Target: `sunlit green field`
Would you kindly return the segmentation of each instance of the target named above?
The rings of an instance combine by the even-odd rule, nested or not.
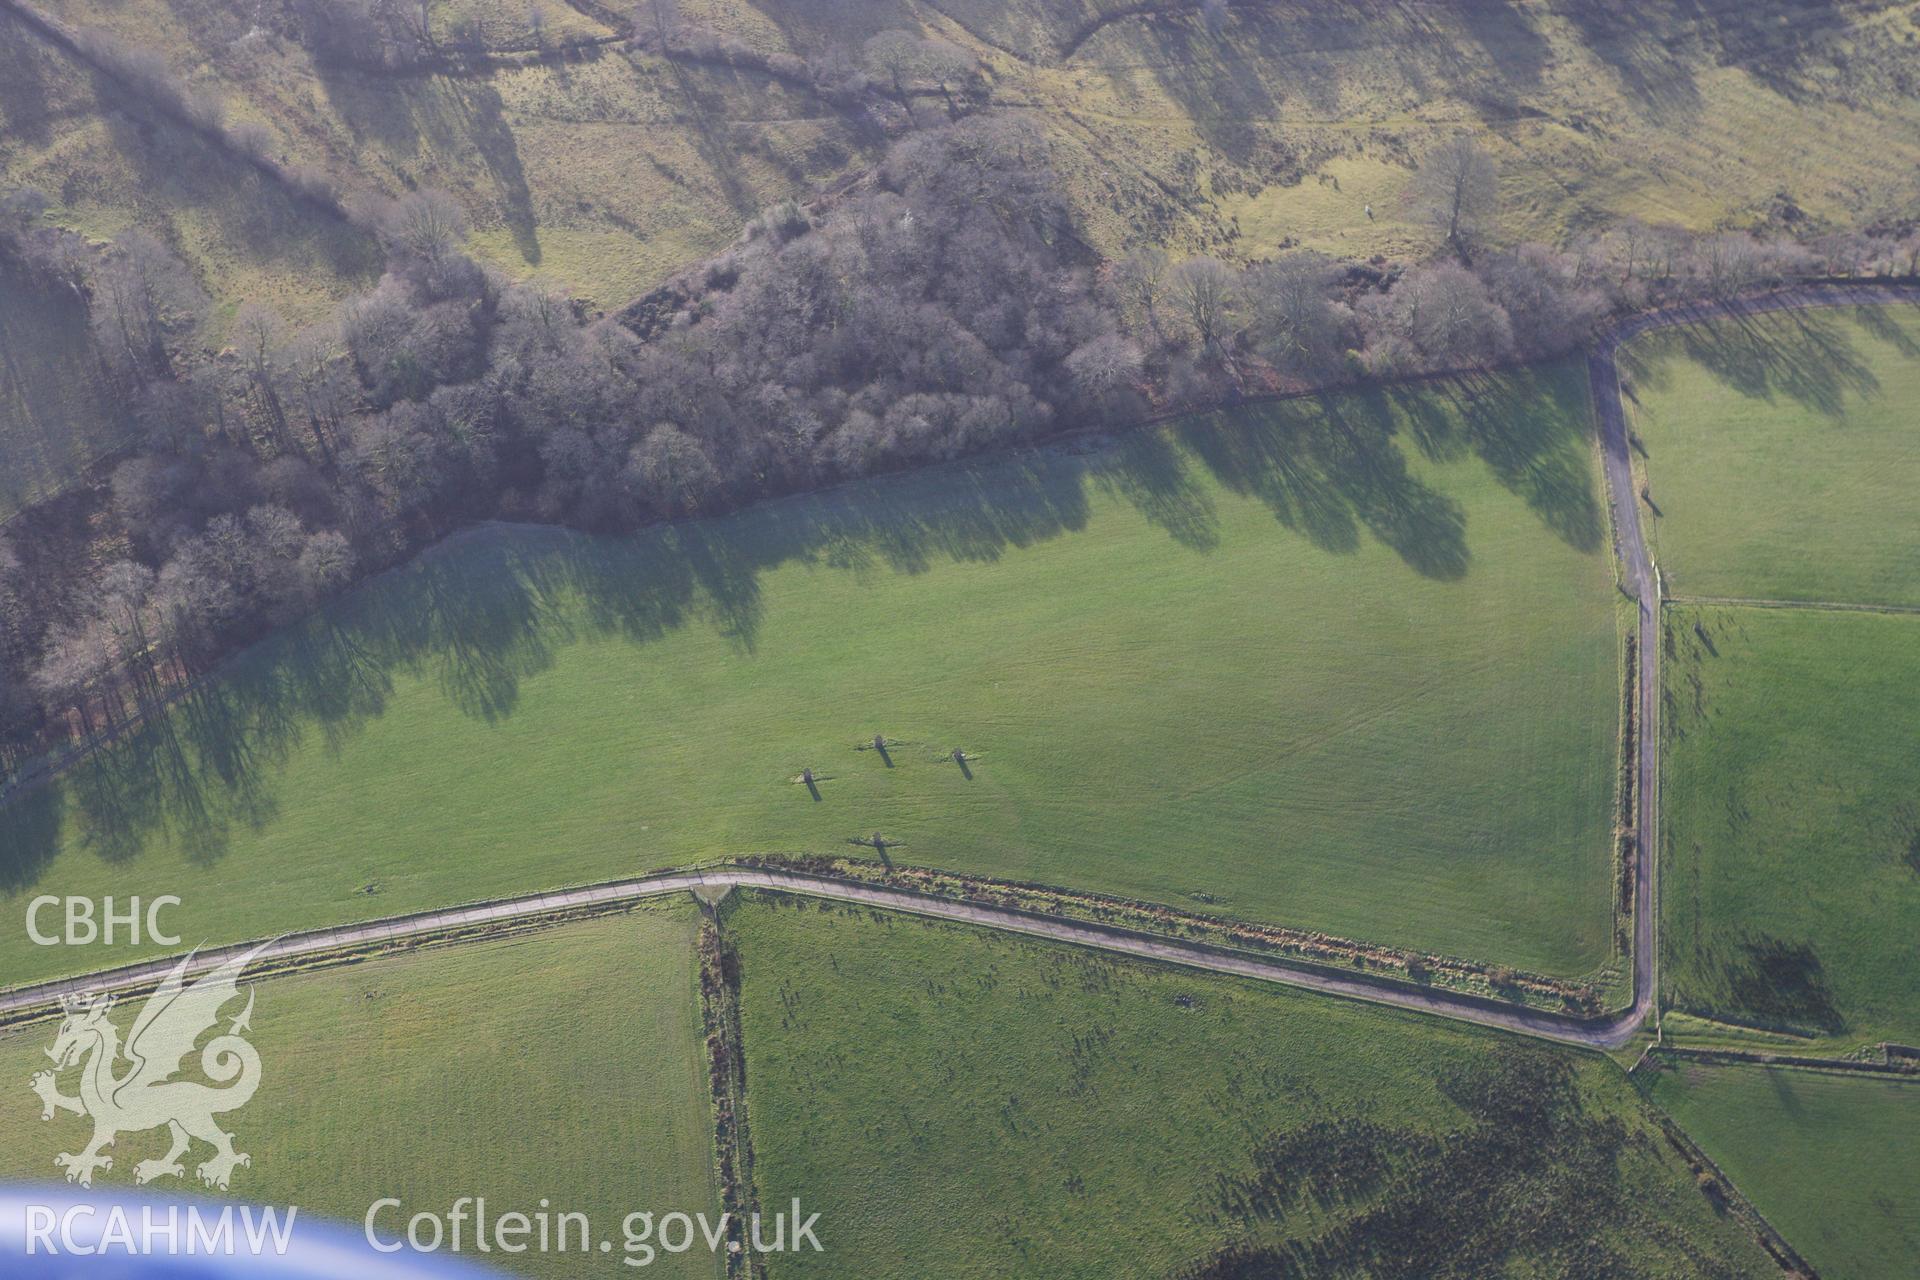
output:
[[[1920,1041],[1920,974],[1913,961],[1920,931],[1920,617],[1820,610],[1669,606],[1664,807],[1668,843],[1662,889],[1666,984],[1673,1006],[1731,1022],[1851,1039]]]
[[[1661,1071],[1651,1089],[1653,1099],[1672,1113],[1754,1204],[1824,1276],[1857,1280],[1906,1280],[1920,1254],[1920,1083],[1848,1078],[1789,1069],[1684,1065]]]
[[[797,1197],[820,1214],[825,1254],[776,1259],[773,1277],[878,1275],[1108,1277],[1624,1275],[1676,1278],[1768,1276],[1772,1266],[1732,1220],[1716,1216],[1617,1069],[1605,1060],[1416,1015],[904,917],[755,895],[733,910],[725,926],[741,955],[743,1025],[760,1198],[765,1205]]]
[[[1886,306],[1792,312],[1671,328],[1640,339],[1621,354],[1634,427],[1647,450],[1649,541],[1672,595],[1920,605],[1920,504],[1914,501],[1920,458],[1920,307]]]
[[[1607,544],[1580,372],[1564,365],[1495,382],[1291,403],[1129,436],[881,479],[619,541],[496,527],[459,539],[252,652],[155,730],[2,812],[10,922],[33,893],[180,895],[180,928],[210,940],[366,917],[745,853],[858,854],[848,840],[883,832],[893,860],[1139,897],[1577,975],[1610,959],[1609,847],[1620,663]],[[14,922],[0,932],[0,971],[16,980],[105,962],[101,951],[31,948]],[[858,748],[878,733],[893,741],[887,758]]]
[[[695,909],[687,901],[505,941],[473,943],[256,983],[252,1034],[262,1062],[260,1090],[246,1107],[220,1117],[253,1164],[235,1171],[229,1194],[253,1204],[298,1205],[302,1214],[339,1220],[358,1232],[375,1200],[402,1199],[405,1213],[384,1209],[377,1223],[383,1239],[398,1238],[412,1212],[446,1213],[459,1196],[486,1196],[490,1214],[572,1211],[587,1214],[596,1235],[623,1247],[622,1221],[631,1210],[718,1214],[694,949]],[[63,1112],[47,1123],[26,1080],[49,1064],[41,1051],[53,1042],[55,1025],[40,1022],[0,1036],[0,1177],[58,1181],[53,1155],[81,1150],[92,1130],[88,1121]],[[136,1163],[166,1154],[166,1133],[121,1134],[95,1186],[131,1185]],[[514,1260],[516,1273],[537,1276],[606,1275],[606,1256],[531,1252]],[[715,1257],[702,1248],[677,1257],[661,1253],[647,1274],[716,1275]],[[193,1171],[212,1149],[198,1145],[186,1160],[187,1183],[162,1178],[149,1190],[203,1192]],[[134,1019],[131,1008],[112,1015],[124,1035]],[[62,1091],[75,1092],[77,1075],[68,1073]]]

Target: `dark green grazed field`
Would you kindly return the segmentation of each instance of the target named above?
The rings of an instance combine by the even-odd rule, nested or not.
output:
[[[776,1259],[774,1280],[808,1276],[1364,1277],[1623,1276],[1693,1280],[1778,1274],[1733,1219],[1716,1215],[1619,1071],[1605,1060],[1421,1017],[882,913],[755,895],[733,908],[725,927],[739,951],[758,1187],[763,1203],[797,1197],[822,1212],[823,1255]]]
[[[302,1214],[333,1219],[358,1232],[375,1200],[398,1197],[411,1213],[445,1215],[458,1196],[486,1196],[492,1214],[537,1212],[544,1197],[554,1209],[587,1214],[596,1236],[622,1243],[621,1222],[631,1210],[718,1214],[694,947],[697,911],[684,900],[509,940],[474,942],[251,984],[256,1003],[251,1038],[261,1057],[261,1087],[248,1106],[221,1119],[254,1163],[235,1171],[229,1194],[251,1204],[299,1206]],[[54,1153],[79,1151],[90,1130],[86,1120],[64,1113],[45,1123],[27,1078],[45,1067],[55,1025],[37,1022],[0,1036],[0,1178],[57,1181]],[[529,1253],[514,1259],[514,1273],[538,1277],[603,1276],[626,1269],[599,1253]],[[97,1186],[131,1186],[136,1163],[165,1154],[165,1132],[123,1133]],[[703,1248],[678,1256],[660,1254],[642,1275],[717,1276],[714,1256]],[[211,1149],[197,1146],[187,1162],[187,1184],[168,1178],[149,1184],[154,1193],[202,1192],[193,1170]],[[386,1237],[403,1218],[384,1210],[378,1224]],[[133,1023],[130,1009],[112,1015],[123,1034]]]
[[[1913,961],[1920,933],[1920,617],[1821,610],[1669,606],[1664,810],[1669,848],[1662,894],[1666,978],[1671,1006],[1727,1021],[1856,1040],[1920,1041],[1920,970]]]
[[[1759,1209],[1824,1276],[1851,1280],[1908,1280],[1920,1255],[1920,1082],[1849,1078],[1792,1069],[1685,1065],[1661,1071],[1650,1090],[1654,1100],[1673,1114]]]
[[[1610,851],[1620,659],[1605,522],[1581,370],[1559,365],[1497,379],[1282,403],[1125,436],[887,478],[617,541],[498,527],[458,540],[250,653],[158,727],[0,813],[6,893],[179,894],[181,927],[210,940],[398,912],[749,852],[853,853],[849,838],[884,832],[895,860],[1122,894],[1577,975],[1610,961]],[[0,935],[0,972],[20,981],[78,962]],[[855,749],[879,732],[898,742],[887,759]],[[978,755],[969,780],[950,761],[955,747]],[[817,801],[795,779],[809,766],[820,775]]]

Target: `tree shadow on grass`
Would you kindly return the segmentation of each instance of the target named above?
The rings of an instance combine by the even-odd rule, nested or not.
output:
[[[1457,420],[1462,444],[1483,460],[1503,486],[1522,498],[1547,527],[1574,549],[1590,553],[1602,549],[1606,535],[1604,510],[1595,481],[1592,450],[1592,422],[1585,391],[1575,379],[1531,368],[1462,377],[1438,386],[1419,396],[1402,393],[1397,399],[1411,416],[1417,412],[1406,405],[1413,400],[1429,406],[1441,398],[1455,410],[1451,416],[1428,412],[1418,415],[1435,446],[1446,451],[1445,434]]]
[[[24,144],[39,147],[48,145],[53,139],[52,124],[55,114],[48,74],[48,54],[38,37],[29,33],[22,21],[0,13],[0,121],[4,121],[6,134]]]
[[[1892,308],[1888,306],[1863,306],[1849,311],[1873,336],[1893,347],[1904,359],[1913,360],[1920,359],[1920,341],[1912,327],[1898,323],[1892,316]],[[1914,304],[1908,304],[1901,309],[1909,314],[1920,311]]]
[[[1877,396],[1882,386],[1850,334],[1847,318],[1853,311],[1837,313],[1828,309],[1801,309],[1754,316],[1732,316],[1709,323],[1678,326],[1669,331],[1671,338],[1644,348],[1637,343],[1622,354],[1622,365],[1635,383],[1657,389],[1669,383],[1671,363],[1678,358],[1692,361],[1744,396],[1770,402],[1785,399],[1834,420],[1845,415],[1849,399]]]
[[[176,240],[179,232],[167,210],[190,210],[210,223],[208,239],[232,250],[245,263],[293,276],[313,274],[372,284],[384,261],[375,238],[327,207],[296,196],[288,187],[173,120],[155,114],[148,105],[102,73],[91,74],[96,99],[107,109],[105,119],[112,145],[151,209],[142,221],[167,220],[170,225],[159,229],[163,239]]]
[[[40,786],[19,794],[0,808],[0,894],[11,894],[29,888],[37,882],[57,850],[66,800],[59,787]]]
[[[513,129],[506,120],[502,99],[490,81],[474,78],[455,85],[451,93],[464,120],[466,140],[485,165],[498,192],[500,212],[524,262],[537,266],[543,259],[538,237],[538,220]]]
[[[496,724],[517,714],[525,679],[551,668],[559,650],[583,636],[618,636],[641,648],[689,625],[706,624],[744,653],[754,653],[766,621],[763,574],[789,562],[860,579],[923,574],[940,562],[986,563],[1088,526],[1091,488],[1125,497],[1181,548],[1209,555],[1221,540],[1214,491],[1192,468],[1203,467],[1228,491],[1261,501],[1280,524],[1327,553],[1353,554],[1369,536],[1392,549],[1413,572],[1442,582],[1461,578],[1471,566],[1463,507],[1411,468],[1400,436],[1434,433],[1424,448],[1478,450],[1523,492],[1550,446],[1532,446],[1514,434],[1553,415],[1520,411],[1534,390],[1523,379],[1479,393],[1499,427],[1474,425],[1477,409],[1441,409],[1458,442],[1384,392],[1257,406],[1128,435],[1110,448],[1054,444],[758,504],[729,517],[656,526],[622,538],[594,538],[550,528],[486,526],[453,538],[250,649],[113,747],[5,808],[9,883],[39,879],[60,845],[63,812],[81,847],[111,862],[131,858],[163,838],[202,863],[223,857],[237,833],[271,824],[280,812],[277,782],[288,758],[314,734],[329,754],[347,750],[364,725],[385,713],[401,678],[422,682],[468,718]]]
[[[1577,31],[1580,42],[1589,53],[1613,71],[1626,96],[1656,120],[1694,116],[1703,109],[1703,99],[1688,49],[1670,38],[1671,27],[1665,28],[1630,9],[1594,4],[1556,5],[1556,14]]]
[[[1383,399],[1362,393],[1244,408],[1224,423],[1217,414],[1182,425],[1178,437],[1228,491],[1260,499],[1282,525],[1300,533],[1321,550],[1349,555],[1359,549],[1363,530],[1394,550],[1416,573],[1446,581],[1464,576],[1470,560],[1465,538],[1465,513],[1454,499],[1433,489],[1412,473],[1395,437],[1397,426]]]
[[[1721,976],[1737,1017],[1766,1027],[1802,1034],[1812,1031],[1833,1035],[1845,1032],[1847,1024],[1839,1009],[1821,961],[1811,945],[1763,935],[1742,937],[1731,954],[1721,959]]]
[[[1125,498],[1153,524],[1183,546],[1202,552],[1214,550],[1219,544],[1219,517],[1210,492],[1192,478],[1185,457],[1164,431],[1141,430],[1128,433],[1117,447],[1093,470],[1094,478],[1106,492]]]

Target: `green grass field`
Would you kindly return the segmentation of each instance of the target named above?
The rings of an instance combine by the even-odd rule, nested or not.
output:
[[[1673,1006],[1728,1021],[1850,1039],[1920,1042],[1920,975],[1913,963],[1913,941],[1920,931],[1920,617],[1821,610],[1667,607],[1665,799],[1667,850],[1662,890],[1666,985]]]
[[[109,411],[98,389],[98,378],[84,306],[69,296],[56,296],[34,286],[24,273],[0,259],[0,520],[27,503],[54,493],[95,457],[123,442],[130,428]]]
[[[1837,1280],[1907,1280],[1920,1253],[1920,1083],[1854,1079],[1788,1069],[1685,1065],[1660,1071],[1650,1095],[1674,1116],[1754,1204],[1824,1276]]]
[[[1558,366],[1497,381],[1288,403],[1126,436],[904,474],[615,541],[535,529],[491,528],[430,554],[251,652],[157,728],[0,812],[9,919],[33,893],[179,894],[182,926],[197,939],[261,934],[751,852],[859,853],[847,840],[883,831],[899,861],[1129,895],[1577,976],[1610,960],[1610,854],[1620,651],[1583,376]],[[105,962],[100,952],[30,947],[17,924],[0,933],[0,970],[15,981]],[[857,747],[878,732],[897,741],[889,761]],[[967,778],[949,759],[956,747],[978,756]],[[804,767],[821,774],[817,801],[797,780]]]
[[[1625,1275],[1695,1279],[1769,1275],[1769,1262],[1693,1185],[1623,1076],[1607,1061],[1413,1015],[884,913],[755,896],[734,907],[725,927],[740,953],[750,1112],[762,1204],[798,1197],[821,1216],[822,1254],[775,1260],[774,1278],[853,1275],[1109,1277]]]
[[[359,1228],[374,1200],[396,1196],[413,1212],[446,1214],[456,1197],[485,1195],[491,1214],[569,1210],[587,1214],[598,1238],[622,1241],[621,1222],[634,1209],[718,1213],[693,940],[698,915],[683,902],[509,940],[466,944],[256,983],[253,1041],[262,1059],[262,1087],[248,1106],[221,1118],[254,1163],[235,1172],[231,1195],[255,1204],[288,1205]],[[45,1123],[26,1079],[44,1068],[55,1025],[40,1022],[0,1035],[0,1177],[57,1180],[54,1153],[80,1150],[91,1130],[86,1120],[64,1113]],[[95,1185],[131,1185],[136,1161],[165,1154],[166,1135],[124,1134],[111,1150],[115,1164]],[[515,1260],[517,1273],[535,1276],[605,1275],[610,1262],[601,1254],[528,1255]],[[720,1271],[705,1249],[656,1260],[661,1274],[714,1276]],[[384,1236],[396,1235],[391,1211],[379,1220]],[[124,1035],[133,1018],[124,1010],[113,1017]],[[156,1192],[180,1186],[168,1179],[151,1185]]]
[[[1632,392],[1634,427],[1644,444],[1651,502],[1650,543],[1673,595],[1920,605],[1920,506],[1912,499],[1920,468],[1920,307],[1889,306],[1795,312],[1666,329],[1639,340],[1622,353],[1621,368]]]

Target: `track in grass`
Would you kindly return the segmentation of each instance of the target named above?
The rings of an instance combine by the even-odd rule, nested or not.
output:
[[[378,916],[757,850],[842,855],[879,830],[894,860],[1131,895],[1577,976],[1610,959],[1609,861],[1621,659],[1586,397],[1578,369],[1562,365],[1499,379],[1265,406],[1122,438],[913,473],[620,540],[491,528],[439,550],[254,651],[138,739],[0,812],[14,916],[31,893],[179,894],[182,928],[211,941]],[[8,932],[0,940],[8,975],[26,981],[98,957],[49,953]],[[888,759],[857,749],[879,732],[895,742]]]
[[[1607,1061],[1409,1015],[868,910],[751,894],[727,913],[724,930],[737,948],[761,1202],[796,1196],[821,1212],[826,1255],[779,1259],[772,1276],[1261,1276],[1601,1274],[1676,1278],[1768,1276],[1773,1266],[1732,1219],[1719,1217],[1663,1140],[1631,1087]]]
[[[1826,1277],[1849,1280],[1907,1280],[1920,1253],[1920,1082],[1850,1077],[1785,1068],[1683,1064],[1665,1065],[1651,1083],[1650,1097],[1670,1112],[1762,1213]]]
[[[1662,926],[1668,999],[1675,1008],[1726,1021],[1846,1040],[1920,1042],[1920,973],[1912,962],[1920,918],[1920,617],[1822,610],[1675,606],[1665,609],[1665,867]]]
[[[505,941],[476,942],[255,983],[251,1039],[262,1057],[261,1088],[246,1108],[220,1117],[254,1163],[236,1171],[230,1192],[251,1204],[285,1204],[359,1228],[376,1199],[399,1197],[406,1207],[381,1219],[384,1236],[398,1236],[412,1212],[445,1215],[459,1196],[486,1196],[490,1214],[578,1211],[619,1248],[622,1218],[635,1209],[718,1213],[694,949],[697,912],[687,899]],[[46,1063],[55,1027],[43,1021],[0,1034],[0,1178],[55,1179],[54,1153],[81,1149],[91,1125],[67,1113],[45,1123],[25,1081]],[[136,1162],[165,1154],[164,1131],[121,1134],[96,1185],[131,1186]],[[605,1275],[613,1264],[598,1252],[519,1256],[516,1273],[542,1277]],[[715,1257],[703,1248],[680,1256],[661,1254],[646,1274],[717,1276]],[[149,1189],[170,1194],[182,1185],[162,1180]],[[125,1030],[132,1016],[122,1010],[113,1019]]]

